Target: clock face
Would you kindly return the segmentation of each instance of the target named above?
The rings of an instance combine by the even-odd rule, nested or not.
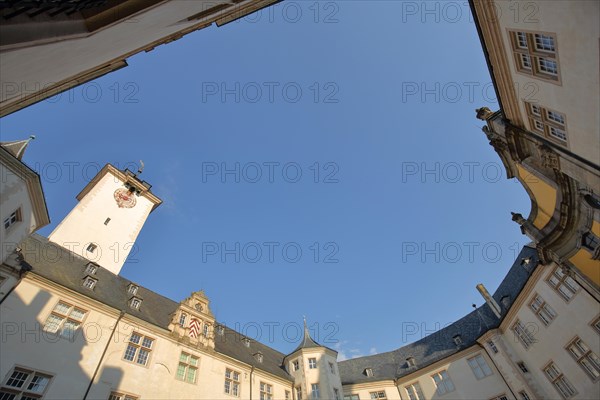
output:
[[[133,208],[136,204],[136,199],[135,194],[130,192],[124,188],[119,188],[114,193],[114,198],[117,204],[121,208]]]

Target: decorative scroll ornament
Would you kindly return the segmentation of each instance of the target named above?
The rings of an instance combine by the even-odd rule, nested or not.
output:
[[[136,204],[136,199],[135,194],[124,188],[119,188],[114,193],[114,198],[119,208],[133,208]]]

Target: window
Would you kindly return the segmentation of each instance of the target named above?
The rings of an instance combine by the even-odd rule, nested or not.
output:
[[[537,342],[529,330],[525,327],[521,321],[517,320],[511,329],[514,331],[515,335],[519,340],[523,346],[527,349],[534,343]]]
[[[62,337],[73,341],[77,330],[80,326],[88,311],[86,311],[62,301],[59,301],[46,320],[44,324],[43,330],[47,332],[57,333]]]
[[[248,338],[244,338],[243,340],[242,338],[242,341],[245,346],[246,347],[250,347],[250,340]]]
[[[85,273],[89,275],[95,275],[98,269],[98,266],[92,263],[90,263],[86,266]]]
[[[111,392],[110,397],[109,395],[109,400],[139,400],[139,398],[140,397],[127,394],[125,394],[117,392]]]
[[[408,357],[406,360],[408,368],[417,366],[416,365],[416,362],[414,358],[415,357]]]
[[[186,320],[187,316],[185,313],[181,313],[180,316],[179,320],[179,324],[181,327],[185,327]]]
[[[494,354],[497,354],[498,352],[498,350],[494,342],[490,340],[487,343],[490,348]]]
[[[443,370],[433,375],[432,376],[437,388],[437,394],[442,395],[446,393],[451,392],[455,390],[454,384],[448,374],[447,371]]]
[[[364,374],[368,377],[373,377],[374,375],[372,368],[367,368],[364,370]]]
[[[530,398],[526,391],[520,391],[519,394],[521,400],[530,400]]]
[[[41,398],[43,395],[52,377],[52,376],[27,369],[15,367],[10,373],[0,389],[0,399],[5,400],[21,399],[22,400],[33,400]]]
[[[571,277],[564,273],[560,267],[556,267],[552,273],[549,277],[547,281],[551,287],[553,287],[566,301],[570,301],[572,299],[579,289],[579,286]]]
[[[137,310],[140,308],[142,301],[140,298],[134,297],[133,297],[130,302],[130,308]]]
[[[136,295],[138,290],[138,286],[133,284],[129,284],[128,288],[127,290],[129,294]]]
[[[319,399],[320,397],[319,387],[318,384],[311,384],[311,395],[312,399]]]
[[[290,391],[286,390],[285,393],[285,400],[291,400],[291,395]]]
[[[502,395],[491,398],[490,400],[508,400],[508,397],[504,394],[502,394]]]
[[[293,365],[293,369],[294,371],[298,371],[300,367],[299,366],[299,360],[294,360],[292,364]]]
[[[224,389],[225,393],[233,396],[240,397],[240,373],[236,371],[227,368],[225,372],[225,378]]]
[[[405,387],[405,388],[410,399],[411,400],[424,400],[425,398],[419,383],[417,382],[416,382],[412,384]]]
[[[97,282],[97,279],[92,278],[88,276],[86,277],[85,277],[83,282],[83,286],[88,289],[93,290]]]
[[[111,218],[106,218],[105,222],[104,220],[104,225],[108,225],[111,220]]]
[[[333,363],[331,362],[328,363],[331,374],[335,374],[335,368]]]
[[[594,252],[596,248],[598,248],[600,244],[600,240],[597,236],[590,232],[586,232],[582,237],[582,247],[583,247],[592,252]]]
[[[516,62],[516,68],[519,72],[543,79],[559,83],[559,70],[557,58],[558,56],[555,35],[550,33],[544,33],[520,31],[508,31],[511,38],[513,52]]]
[[[86,249],[87,251],[93,253],[97,249],[97,245],[93,243],[92,243],[88,244],[88,245]]]
[[[176,374],[176,379],[189,383],[196,383],[198,366],[199,362],[199,358],[187,353],[183,352],[180,354],[180,358]]]
[[[130,338],[123,358],[128,361],[134,362],[140,365],[147,365],[153,345],[154,339],[145,336],[135,332],[133,332]]]
[[[209,331],[209,326],[208,324],[204,324],[203,327],[203,336],[208,337]]]
[[[376,392],[370,392],[370,396],[371,400],[386,399],[387,399],[385,391],[378,391]]]
[[[459,346],[463,344],[462,338],[461,335],[455,335],[453,338],[455,345]]]
[[[272,385],[267,384],[263,382],[260,382],[260,400],[272,400],[273,398],[273,390]]]
[[[556,313],[540,296],[536,294],[533,298],[529,305],[529,306],[545,326],[549,325],[556,317]]]
[[[580,338],[575,338],[566,348],[575,360],[580,366],[590,377],[594,382],[600,378],[600,360],[596,354],[590,350],[590,349]]]
[[[316,369],[317,367],[317,363],[316,358],[310,358],[308,359],[309,363],[309,369]]]
[[[558,391],[563,398],[567,399],[572,397],[576,394],[576,390],[572,385],[562,373],[558,367],[552,362],[544,368],[546,376]]]
[[[334,399],[336,400],[340,400],[340,398],[339,389],[335,388],[333,389],[334,391]]]
[[[525,362],[520,361],[516,363],[518,367],[523,373],[528,373],[529,371],[524,363]]]
[[[296,389],[296,400],[302,400],[302,391],[301,386],[297,386]]]
[[[592,322],[592,325],[597,332],[598,333],[600,334],[600,317],[598,317],[598,318],[593,321],[595,322]]]
[[[262,363],[264,358],[263,354],[261,352],[257,352],[255,355],[256,360],[260,363]]]
[[[533,131],[538,133],[561,144],[566,145],[567,143],[566,118],[564,114],[549,109],[543,106],[526,102],[525,107],[529,118],[530,126]]]
[[[468,363],[477,379],[481,379],[493,374],[492,371],[485,360],[481,354],[467,360]]]
[[[18,209],[14,211],[3,221],[5,230],[8,230],[9,228],[22,220],[21,215],[21,208],[18,208]]]

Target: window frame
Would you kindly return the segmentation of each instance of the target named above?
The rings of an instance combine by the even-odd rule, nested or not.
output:
[[[127,393],[118,390],[116,391],[112,391],[109,395],[108,400],[140,400],[140,396]]]
[[[309,369],[318,369],[317,363],[317,359],[313,357],[314,358],[308,358]]]
[[[425,397],[419,382],[417,381],[407,385],[406,384],[404,388],[409,398],[409,400],[425,400]]]
[[[20,398],[24,396],[42,399],[53,381],[54,375],[46,372],[18,365],[14,365],[8,372],[0,385],[0,393],[14,394]],[[41,391],[33,391],[32,386],[38,384],[33,382],[35,377],[42,377],[47,379]],[[15,380],[15,373],[27,374],[21,382],[20,386],[15,386],[9,385],[10,380]]]
[[[226,395],[239,398],[241,394],[241,372],[238,371],[231,368],[226,367],[224,377],[225,375],[224,388],[224,392]],[[229,392],[227,391],[229,386]]]
[[[387,394],[385,390],[379,390],[375,391],[369,392],[370,398],[372,400],[382,399],[383,400],[387,400]]]
[[[180,381],[191,384],[197,384],[198,378],[198,374],[200,361],[200,357],[188,352],[182,351],[179,359],[177,369],[175,374],[175,378]],[[190,368],[194,370],[194,378],[192,382],[188,381],[189,372]],[[183,375],[180,379],[179,375],[179,371],[181,366],[183,366]],[[196,365],[189,361],[193,359],[197,360],[196,361]],[[186,361],[182,360],[182,355],[186,355]]]
[[[122,360],[135,365],[148,368],[152,357],[152,355],[156,341],[156,339],[148,335],[143,334],[138,331],[133,331],[130,336],[126,344],[125,351],[122,356]],[[147,353],[145,363],[141,363],[139,362],[141,350],[145,351]],[[126,357],[130,347],[135,349],[131,360],[128,360]],[[131,340],[134,334],[140,337],[139,341],[136,343]],[[146,339],[151,341],[150,347],[144,345]]]
[[[48,314],[42,328],[43,331],[48,333],[55,334],[59,337],[74,342],[77,330],[83,325],[89,313],[89,311],[81,307],[74,305],[74,302],[70,302],[59,299],[55,304]],[[69,332],[72,332],[70,336],[65,336],[65,331],[64,327],[67,322],[78,324],[76,328]],[[52,330],[48,329],[51,316],[52,317],[62,320],[56,325],[58,329]],[[83,316],[79,319],[70,314],[76,310],[82,312]],[[57,309],[60,304],[68,306],[66,314],[63,312]]]
[[[320,399],[320,390],[319,383],[312,383],[311,386],[311,399],[316,400]]]
[[[565,301],[568,303],[577,295],[581,288],[581,286],[571,277],[566,273],[563,272],[560,266],[556,266],[550,273],[547,277],[546,281],[551,288]],[[564,286],[573,294],[569,297],[565,296],[563,292],[559,289]],[[552,278],[557,278],[558,282],[556,285],[551,282]],[[575,285],[575,287],[570,287],[571,283],[566,281],[570,279]],[[557,273],[562,274],[562,277],[557,275]]]
[[[547,139],[564,147],[569,148],[569,137],[567,125],[567,118],[565,114],[556,110],[547,107],[538,103],[523,101],[529,124],[531,131],[540,135]],[[552,129],[563,131],[564,139],[552,134]],[[550,117],[551,115],[559,117],[563,122],[559,122],[555,117]]]
[[[557,366],[553,361],[549,361],[542,369],[544,376],[550,381],[552,385],[557,391],[563,399],[568,399],[573,397],[577,395],[578,393],[576,389]],[[556,383],[560,381],[570,389],[574,392],[570,395],[566,397],[560,388],[560,386]],[[552,368],[557,373],[557,377],[552,377],[547,371]]]
[[[598,382],[600,379],[600,359],[596,353],[578,336],[575,336],[565,347],[565,349],[579,366],[593,382]],[[596,372],[597,376],[593,376],[593,372],[587,368],[582,361],[587,361]],[[581,356],[577,355],[573,350],[570,349],[573,347],[577,347],[582,354]],[[587,348],[586,351],[583,347]]]
[[[467,364],[468,364],[477,380],[481,380],[493,375],[494,375],[493,371],[481,353],[467,359]],[[480,370],[482,375],[481,377],[477,375],[477,370]],[[475,362],[475,366],[471,363]],[[490,373],[486,373],[486,367],[488,372]]]
[[[543,324],[543,325],[547,327],[559,316],[556,312],[538,293],[534,293],[534,294],[528,304],[530,309]],[[550,317],[548,321],[546,321],[546,317],[543,316],[543,314]],[[533,306],[538,303],[540,305]],[[538,307],[537,311],[535,307]]]
[[[507,28],[506,30],[511,44],[511,50],[513,57],[515,69],[517,73],[536,78],[559,85],[562,85],[561,71],[559,59],[558,43],[556,33],[550,32]],[[538,35],[552,40],[553,51],[539,47],[537,39]],[[550,62],[556,64],[556,73],[544,70],[542,66],[545,62]],[[524,57],[529,60],[529,66],[525,65],[523,61]],[[522,46],[522,39],[525,39],[526,46]]]
[[[456,387],[453,382],[447,370],[443,369],[431,375],[432,380],[433,380],[436,387],[436,394],[440,396],[450,393],[456,390]],[[434,378],[439,376],[440,380],[439,381],[442,385],[438,384],[438,381]],[[448,390],[448,382],[452,388]],[[443,391],[439,390],[443,385]],[[447,376],[445,379],[443,375]]]
[[[22,209],[23,208],[19,207],[18,208],[9,214],[8,217],[4,218],[3,221],[4,231],[7,232],[13,228],[14,226],[18,225],[18,223],[23,221],[22,214]]]
[[[259,381],[259,393],[260,391],[259,399],[262,400],[273,400],[273,385],[267,383],[263,381]]]

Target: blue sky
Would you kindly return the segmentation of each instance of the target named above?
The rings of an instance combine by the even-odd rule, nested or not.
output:
[[[138,250],[123,267],[123,276],[178,301],[196,290],[205,289],[217,319],[286,353],[294,349],[299,339],[297,330],[305,314],[316,340],[339,350],[342,358],[388,351],[413,341],[463,316],[483,301],[474,286],[481,281],[493,292],[527,240],[510,218],[511,210],[527,215],[531,204],[519,183],[506,180],[504,168],[475,120],[476,107],[498,108],[475,27],[465,2],[400,2],[386,1],[318,2],[288,2],[220,28],[211,27],[127,60],[130,66],[2,119],[2,141],[37,135],[24,160],[41,174],[52,222],[39,233],[47,235],[75,204],[75,196],[106,161],[123,168],[143,159],[146,167],[142,175],[165,202],[149,218],[137,241]]]

